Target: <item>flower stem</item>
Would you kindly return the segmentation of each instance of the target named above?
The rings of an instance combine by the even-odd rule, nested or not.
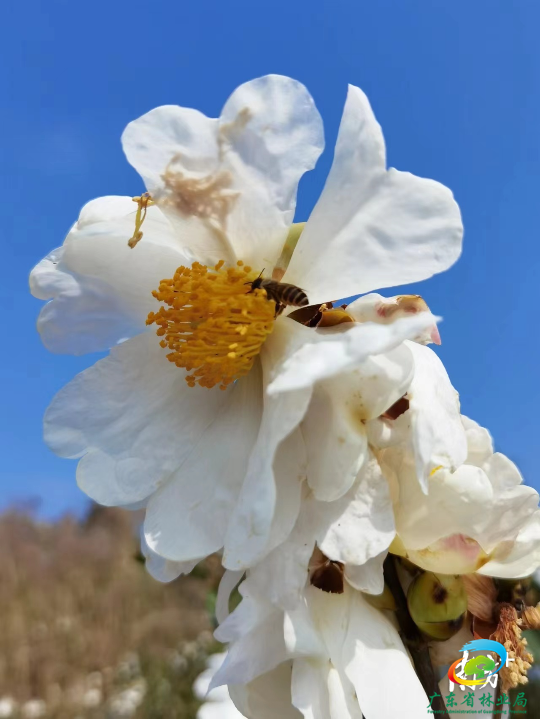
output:
[[[428,645],[412,618],[408,610],[406,598],[398,576],[395,562],[398,561],[389,553],[384,563],[384,572],[385,580],[396,602],[396,616],[402,638],[410,653],[418,677],[428,697],[436,695],[432,702],[431,707],[440,719],[450,719],[443,699],[439,692],[438,682],[431,661]]]

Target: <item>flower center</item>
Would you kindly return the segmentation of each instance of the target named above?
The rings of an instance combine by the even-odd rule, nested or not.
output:
[[[266,290],[247,288],[257,275],[240,260],[235,267],[226,268],[222,259],[213,269],[196,262],[190,268],[182,266],[177,269],[172,279],[162,280],[158,289],[152,295],[163,304],[157,313],[150,312],[146,324],[158,324],[157,335],[162,337],[161,346],[171,350],[167,357],[172,362],[190,372],[186,379],[189,385],[211,388],[218,384],[223,389],[240,377],[248,373],[264,342],[273,329],[275,316],[275,303],[268,300]]]

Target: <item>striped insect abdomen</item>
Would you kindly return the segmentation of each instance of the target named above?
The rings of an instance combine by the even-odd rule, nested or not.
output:
[[[307,295],[303,290],[295,285],[286,283],[281,283],[271,280],[263,280],[260,287],[265,290],[269,298],[280,304],[287,306],[293,306],[300,307],[307,306],[309,302]]]

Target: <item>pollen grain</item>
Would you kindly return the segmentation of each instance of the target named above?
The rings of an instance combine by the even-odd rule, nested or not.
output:
[[[257,289],[251,292],[248,286],[255,277],[250,267],[244,267],[240,260],[235,267],[225,267],[224,261],[220,261],[211,269],[197,262],[190,267],[179,266],[172,279],[163,279],[153,295],[162,305],[156,313],[150,312],[146,324],[156,324],[161,346],[170,350],[167,357],[170,361],[191,373],[185,378],[189,385],[211,388],[217,385],[224,389],[238,378],[248,373],[268,336],[273,331],[275,312],[274,302],[268,301],[265,290]]]

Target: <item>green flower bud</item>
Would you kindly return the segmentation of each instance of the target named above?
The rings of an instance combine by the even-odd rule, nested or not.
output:
[[[409,613],[419,629],[433,639],[444,641],[456,634],[462,626],[467,609],[467,596],[464,583],[461,577],[456,575],[447,575],[424,572],[416,577],[411,584],[408,591],[407,598]]]

